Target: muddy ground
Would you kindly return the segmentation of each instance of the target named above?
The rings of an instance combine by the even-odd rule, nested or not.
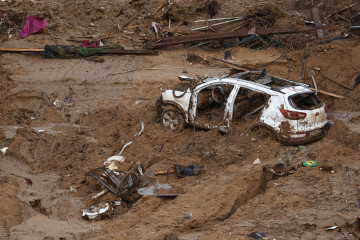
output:
[[[0,54],[0,148],[8,147],[6,154],[0,154],[0,239],[247,239],[246,235],[253,232],[265,232],[268,239],[359,239],[360,234],[357,219],[360,215],[359,155],[360,141],[360,87],[350,90],[328,80],[316,73],[316,81],[320,89],[346,96],[344,100],[320,94],[320,98],[328,105],[328,120],[334,124],[325,138],[304,147],[282,145],[269,139],[262,139],[249,131],[253,118],[233,124],[230,134],[222,135],[217,130],[205,131],[189,127],[180,133],[169,132],[161,125],[155,104],[162,91],[173,87],[179,74],[219,76],[228,73],[230,69],[210,61],[186,61],[190,53],[208,60],[214,57],[222,59],[226,50],[230,50],[233,63],[250,66],[258,66],[271,62],[281,56],[282,58],[266,66],[268,73],[290,79],[303,81],[311,85],[311,70],[320,68],[327,76],[351,87],[360,72],[360,39],[357,35],[318,46],[316,33],[275,36],[280,45],[276,44],[265,50],[254,50],[233,45],[233,41],[217,42],[203,48],[193,48],[189,45],[161,48],[157,56],[136,56],[132,55],[102,56],[92,59],[44,59],[41,55],[4,53]],[[56,17],[55,21],[49,17],[47,30],[19,40],[16,27],[7,32],[9,26],[1,25],[1,47],[22,47],[41,48],[46,44],[75,44],[67,39],[106,33],[116,30],[120,26],[149,24],[154,20],[167,25],[169,15],[174,24],[181,25],[195,19],[203,19],[214,13],[214,17],[247,16],[250,21],[246,27],[304,25],[302,19],[311,20],[312,3],[318,5],[322,16],[326,16],[358,1],[327,1],[326,5],[318,1],[271,0],[261,4],[250,1],[223,1],[213,5],[217,11],[210,11],[205,1],[176,1],[182,7],[163,16],[162,9],[153,14],[164,1],[60,1],[40,1],[35,5],[29,1],[21,0],[10,3],[0,2],[0,14],[7,13],[18,28],[22,26],[25,16],[32,13],[47,12],[51,7]],[[125,143],[134,141],[123,153],[126,162],[152,163],[150,170],[157,171],[170,169],[175,163],[202,165],[206,171],[200,175],[179,179],[173,173],[167,181],[183,194],[174,199],[143,197],[134,204],[124,204],[115,208],[113,215],[100,221],[90,222],[81,217],[82,210],[105,200],[112,201],[116,200],[109,192],[98,201],[90,198],[102,189],[85,175],[90,170],[101,166],[107,158],[119,152]],[[141,46],[141,38],[153,38],[147,27],[135,28],[132,34],[119,33],[107,40],[109,44],[118,42],[129,49]],[[348,32],[347,22],[336,16],[323,20],[327,24],[339,24],[341,29],[324,31],[326,38],[338,37]],[[288,174],[280,177],[267,173],[263,167],[283,166]],[[360,4],[340,14],[345,19],[360,10]],[[317,160],[319,167],[296,167],[306,160]],[[305,46],[306,58],[304,79],[300,79]],[[133,137],[141,129],[139,118],[145,123],[145,131],[141,136]],[[335,224],[341,227],[331,231],[324,231]],[[159,182],[165,182],[167,176],[158,176]],[[262,162],[258,165],[252,164],[257,157]],[[191,212],[193,217],[183,218]]]

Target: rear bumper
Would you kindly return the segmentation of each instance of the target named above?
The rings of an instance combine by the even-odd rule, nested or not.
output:
[[[318,140],[324,137],[327,133],[331,126],[331,125],[328,121],[323,128],[321,128],[314,130],[298,134],[294,134],[288,133],[286,136],[282,135],[279,140],[281,144],[288,145],[301,145],[313,142]]]

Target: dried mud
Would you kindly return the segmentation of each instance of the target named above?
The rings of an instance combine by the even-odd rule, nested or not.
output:
[[[264,231],[269,239],[360,239],[355,217],[360,216],[359,199],[359,165],[360,155],[359,106],[360,86],[350,91],[316,74],[316,81],[320,89],[344,95],[346,100],[318,94],[328,107],[329,120],[334,124],[326,137],[303,147],[288,147],[269,139],[264,139],[249,131],[255,120],[251,118],[233,123],[230,133],[222,136],[217,130],[205,131],[188,127],[182,133],[172,133],[162,127],[155,104],[162,90],[173,88],[179,74],[219,76],[231,71],[210,61],[212,57],[220,58],[224,56],[225,49],[205,49],[174,46],[160,51],[159,56],[101,56],[102,62],[95,62],[82,59],[45,59],[37,55],[1,53],[0,58],[0,148],[9,147],[5,155],[0,154],[0,239],[246,239],[246,234],[257,231]],[[163,1],[117,1],[109,3],[102,1],[41,1],[36,5],[26,1],[14,1],[12,6],[1,2],[1,13],[11,10],[18,23],[26,10],[28,13],[45,12],[52,7],[58,21],[49,20],[49,33],[61,36],[58,40],[43,32],[21,40],[1,32],[2,47],[41,47],[45,44],[70,44],[65,39],[114,31],[118,25],[139,25],[146,21],[159,21],[166,25],[170,15],[176,24],[207,17],[212,6],[202,7],[203,2],[179,1],[179,11],[169,11],[166,16],[161,8],[154,16],[145,14],[145,6],[153,13]],[[318,41],[315,33],[277,36],[278,40],[293,42],[293,46],[274,46],[265,50],[253,50],[234,46],[230,48],[233,63],[250,66],[259,66],[270,62],[285,53],[285,57],[265,67],[270,74],[299,81],[302,66],[304,47],[309,43],[306,62],[305,82],[312,86],[311,69],[319,68],[328,76],[346,85],[360,72],[359,64],[360,58],[359,37],[355,36],[323,45],[313,44]],[[150,164],[152,171],[162,171],[172,168],[175,163],[205,166],[205,173],[181,179],[170,173],[168,181],[180,195],[175,200],[145,196],[135,203],[118,206],[111,217],[97,222],[89,222],[81,217],[81,211],[104,200],[113,201],[115,197],[108,193],[98,200],[91,198],[103,188],[85,175],[90,170],[101,166],[107,158],[119,152],[125,143],[134,141],[123,153],[126,163],[139,161],[143,164]],[[249,26],[259,26],[262,16],[271,13],[266,19],[268,26],[284,26],[301,23],[301,18],[311,20],[311,1],[274,1],[261,7],[249,1],[226,1],[219,3],[216,17],[241,15],[253,20]],[[324,16],[346,6],[345,2],[329,1],[321,10]],[[339,23],[343,29],[324,32],[329,38],[338,36],[346,29],[344,21],[329,17],[327,24]],[[133,46],[140,43],[118,34],[108,42],[118,42],[126,46]],[[300,167],[304,160],[317,160],[319,167]],[[139,118],[145,123],[145,131],[141,136],[133,137],[141,128]],[[270,174],[266,168],[273,168],[277,172],[285,172],[282,176]],[[324,231],[337,223],[342,231]],[[354,9],[342,13],[346,17],[352,16]],[[129,19],[140,11],[144,16],[135,17],[128,23]],[[191,62],[184,60],[188,56],[197,56]],[[165,176],[157,176],[160,182],[167,181]],[[258,165],[252,164],[257,157],[262,162]],[[140,33],[148,30],[139,28],[135,32]],[[89,23],[95,23],[97,27],[89,27]]]

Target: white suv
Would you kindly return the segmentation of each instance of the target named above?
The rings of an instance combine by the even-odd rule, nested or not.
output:
[[[183,76],[178,76],[181,81],[173,90],[164,91],[158,101],[158,107],[160,111],[163,125],[173,131],[181,132],[187,124],[204,129],[212,129],[216,128],[223,132],[227,132],[233,122],[258,114],[256,121],[252,126],[251,130],[272,138],[286,145],[298,145],[308,143],[320,139],[325,135],[331,124],[326,122],[326,105],[319,100],[313,91],[309,89],[309,85],[302,83],[281,78],[268,74],[264,72],[243,72],[231,77],[226,76],[210,78],[194,79]]]

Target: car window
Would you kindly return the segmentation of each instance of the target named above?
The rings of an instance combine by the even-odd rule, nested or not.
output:
[[[217,126],[222,125],[224,118],[224,113],[226,105],[227,100],[230,94],[234,87],[233,85],[227,84],[219,84],[207,87],[203,89],[198,93],[197,97],[196,118],[197,122],[203,124],[207,124],[211,126]]]
[[[317,97],[314,93],[301,93],[303,94],[298,94],[289,96],[289,101],[292,106],[293,107],[297,109],[304,110],[309,110],[318,108],[322,106],[322,103]]]
[[[258,92],[253,90],[242,87],[243,88],[240,88],[236,96],[233,108],[233,120],[236,121],[243,118],[245,116],[253,113],[254,114],[260,111],[265,104],[269,97],[267,94]]]

